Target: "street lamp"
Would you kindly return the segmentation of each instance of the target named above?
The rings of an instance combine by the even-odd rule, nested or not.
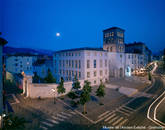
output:
[[[55,99],[55,90],[56,92],[55,87],[54,89],[50,89],[53,91],[54,95],[54,104],[56,104]]]

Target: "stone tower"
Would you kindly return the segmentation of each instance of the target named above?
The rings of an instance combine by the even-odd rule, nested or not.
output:
[[[105,30],[103,30],[103,49],[109,51],[109,52],[113,52],[124,53],[125,51],[124,36],[124,32],[126,31],[122,29],[117,27],[113,27]]]

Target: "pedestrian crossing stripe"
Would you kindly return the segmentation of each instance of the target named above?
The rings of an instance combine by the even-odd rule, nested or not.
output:
[[[75,116],[76,113],[72,111],[70,113],[74,114]]]
[[[67,116],[71,117],[72,115],[68,113],[61,112],[62,114]]]
[[[127,109],[132,111],[136,111],[135,110],[129,107],[125,106],[123,106]]]
[[[127,116],[129,116],[129,114],[120,110],[116,110],[119,112]]]
[[[133,112],[123,108],[120,108],[120,110],[125,112],[127,113],[131,113]]]
[[[47,121],[57,124],[59,124],[59,122],[52,119],[46,119]]]
[[[53,125],[53,124],[43,121],[41,123],[46,125],[50,127],[54,126]]]
[[[46,130],[49,128],[43,127],[45,126],[40,126],[41,129]]]
[[[54,116],[51,116],[51,118],[52,118],[59,121],[64,121],[64,119]]]
[[[102,114],[97,117],[100,118],[110,112],[108,111],[107,111]]]
[[[60,114],[57,114],[58,117],[61,117],[66,119],[69,118],[65,116]]]
[[[117,116],[116,117],[109,121],[108,123],[110,124],[119,118],[121,117]]]
[[[113,126],[117,125],[120,121],[124,119],[124,117],[120,117],[117,121],[112,124]]]
[[[127,119],[126,119],[121,122],[120,123],[118,126],[121,126],[129,120]]]
[[[103,121],[105,121],[105,122],[109,120],[115,116],[117,114],[114,114],[112,115]]]

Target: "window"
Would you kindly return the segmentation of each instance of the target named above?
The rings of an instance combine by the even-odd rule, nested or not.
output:
[[[122,58],[122,55],[120,55],[120,58]]]
[[[94,80],[94,84],[96,84],[96,80]]]
[[[102,52],[101,51],[100,56],[102,56]]]
[[[87,72],[87,78],[90,78],[90,72]]]
[[[107,67],[107,60],[105,60],[105,67]]]
[[[65,61],[63,59],[63,68],[65,65]]]
[[[97,75],[97,72],[95,70],[94,72],[94,77],[98,76]]]
[[[71,60],[69,60],[69,67],[71,67]]]
[[[21,68],[24,66],[20,65]]]
[[[102,68],[102,60],[100,60],[100,68]]]
[[[75,60],[75,67],[78,68],[77,64],[78,66],[77,61],[78,60]]]
[[[79,59],[79,68],[81,68],[81,61]]]
[[[102,70],[100,70],[100,76],[104,75],[103,74]]]
[[[81,78],[81,72],[79,72],[79,78]]]
[[[15,66],[18,66],[18,63],[16,63]]]
[[[130,59],[130,55],[128,55],[128,59]]]
[[[72,68],[74,68],[74,61],[72,59]]]
[[[113,50],[113,47],[110,47],[110,52],[114,51]]]
[[[94,60],[94,68],[96,68],[96,60]]]
[[[87,60],[87,68],[90,68],[90,60]]]
[[[59,60],[59,66],[61,66],[61,60]]]

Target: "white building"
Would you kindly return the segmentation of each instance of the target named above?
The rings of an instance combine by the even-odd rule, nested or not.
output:
[[[21,73],[23,71],[33,71],[33,62],[36,61],[37,57],[33,55],[29,55],[21,54],[23,55],[19,54],[21,55],[8,55],[6,58],[6,71],[8,71],[12,73]]]
[[[91,82],[91,85],[97,85],[100,83],[100,79],[101,80],[105,81],[109,79],[108,59],[108,53],[101,48],[80,48],[76,49],[64,50],[55,52],[54,56],[53,57],[53,65],[55,78],[56,78],[58,82],[62,76],[64,79],[64,81],[73,81],[74,77],[76,76],[78,79],[87,80]]]

